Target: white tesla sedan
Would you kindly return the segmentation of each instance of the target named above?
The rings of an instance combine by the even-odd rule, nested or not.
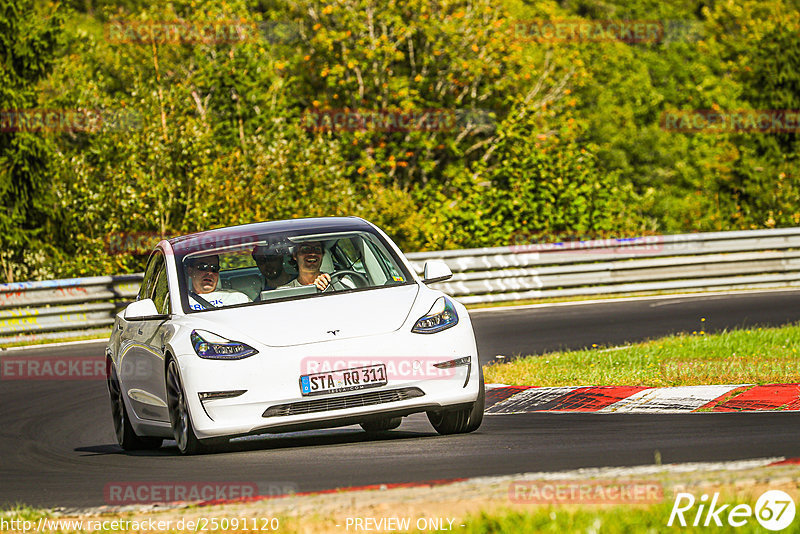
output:
[[[113,422],[119,444],[126,450],[159,447],[165,438],[175,439],[182,454],[198,453],[238,436],[360,424],[366,432],[387,431],[400,426],[402,416],[425,411],[435,430],[443,434],[472,432],[481,424],[484,406],[484,384],[471,322],[465,306],[426,285],[453,276],[442,261],[427,261],[421,280],[396,245],[377,227],[361,218],[318,218],[268,222],[218,229],[161,241],[151,253],[137,299],[118,314],[106,351]]]

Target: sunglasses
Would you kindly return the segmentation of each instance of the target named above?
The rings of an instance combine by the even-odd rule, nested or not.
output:
[[[321,254],[323,250],[321,245],[303,245],[299,247],[299,252],[303,254],[314,253]]]
[[[220,271],[220,266],[218,265],[206,263],[198,263],[193,265],[193,268],[199,271],[217,273]]]

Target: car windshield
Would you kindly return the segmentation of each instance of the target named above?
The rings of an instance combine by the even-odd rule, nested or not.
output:
[[[225,244],[225,238],[217,239],[186,254],[180,262],[183,279],[181,284],[184,309],[188,313],[216,308],[265,303],[405,284],[412,280],[402,263],[380,237],[367,231],[353,231],[318,234],[276,233],[236,238],[237,243]],[[323,273],[329,275],[325,279],[326,288],[322,291],[315,282]]]

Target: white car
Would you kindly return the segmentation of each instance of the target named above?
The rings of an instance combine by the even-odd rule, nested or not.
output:
[[[106,353],[113,421],[118,441],[124,450],[158,448],[164,439],[175,439],[182,454],[198,453],[238,436],[360,424],[366,432],[387,431],[400,426],[402,416],[425,411],[435,430],[443,434],[474,432],[481,424],[484,406],[484,381],[472,327],[466,307],[426,284],[453,276],[444,261],[427,261],[421,280],[396,245],[379,228],[361,218],[347,217],[266,222],[213,230],[161,241],[151,253],[137,299],[117,315]]]

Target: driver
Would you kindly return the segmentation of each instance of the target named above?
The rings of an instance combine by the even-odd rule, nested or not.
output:
[[[189,293],[189,307],[194,310],[204,310],[210,305],[214,307],[222,307],[251,302],[245,294],[235,290],[217,289],[220,267],[218,255],[210,255],[201,257],[196,257],[186,260],[186,266],[190,284]]]
[[[322,242],[318,241],[311,241],[298,244],[292,253],[293,260],[297,263],[298,275],[295,279],[280,287],[289,288],[306,286],[314,284],[318,290],[323,291],[328,288],[331,282],[331,274],[320,272],[324,249]]]

